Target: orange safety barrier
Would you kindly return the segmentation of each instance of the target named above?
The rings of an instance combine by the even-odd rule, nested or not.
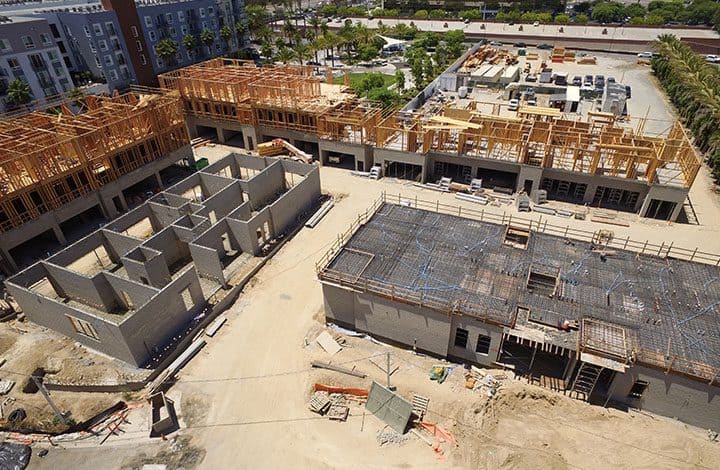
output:
[[[314,391],[325,391],[329,393],[338,393],[347,394],[364,397],[367,397],[369,393],[368,390],[355,388],[336,387],[315,383],[314,386]]]

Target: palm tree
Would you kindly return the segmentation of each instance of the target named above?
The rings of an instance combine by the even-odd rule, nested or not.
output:
[[[190,54],[194,54],[197,47],[197,43],[196,39],[193,35],[187,34],[182,39],[182,43],[185,48]]]
[[[158,56],[166,63],[173,65],[176,61],[176,56],[178,52],[178,45],[175,41],[170,38],[162,38],[158,43],[155,49]]]
[[[229,26],[225,25],[220,29],[220,30],[219,34],[224,43],[226,48],[229,49],[230,47],[230,41],[233,35],[232,31]]]
[[[235,30],[237,37],[239,47],[240,46],[242,46],[245,42],[245,35],[248,31],[248,27],[246,23],[242,21],[237,21],[235,24]]]
[[[206,28],[201,32],[200,36],[201,42],[207,46],[209,54],[212,55],[212,46],[215,40],[215,35],[213,31]]]
[[[295,57],[300,63],[301,67],[304,63],[304,61],[311,57],[311,50],[306,44],[302,43],[298,43],[295,47],[293,52]]]
[[[15,79],[8,84],[7,91],[8,98],[15,104],[19,106],[25,104],[29,103],[32,99],[33,95],[29,85],[24,81],[20,79]]]
[[[290,22],[291,21],[286,19],[282,27],[282,31],[285,36],[288,40],[292,47],[292,37],[296,36],[297,30],[297,28]]]
[[[282,47],[278,52],[276,57],[278,61],[283,62],[281,63],[286,64],[292,60],[295,55],[295,54],[292,49],[291,49],[287,47]]]
[[[314,15],[310,20],[310,26],[313,28],[316,38],[319,34],[319,30],[321,22],[320,18],[316,15]]]
[[[273,49],[273,48],[272,44],[268,41],[264,41],[261,45],[260,50],[261,55],[267,59],[271,61],[272,61]]]

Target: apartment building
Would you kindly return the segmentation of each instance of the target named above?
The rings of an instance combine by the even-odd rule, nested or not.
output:
[[[61,53],[54,41],[52,33],[47,22],[41,19],[23,17],[3,18],[0,22],[0,107],[4,112],[16,106],[8,97],[7,92],[9,84],[16,79],[20,79],[28,84],[32,95],[32,99],[41,99],[67,91],[74,87],[66,64],[63,60]]]
[[[109,91],[122,90],[133,84],[156,85],[156,74],[240,49],[243,45],[235,33],[226,43],[219,34],[224,24],[232,28],[239,21],[244,21],[244,2],[240,0],[140,0],[133,2],[118,0],[87,1],[63,0],[0,6],[0,14],[44,19],[51,31],[51,36],[65,66],[76,79],[86,80],[88,71],[95,80],[107,81]],[[178,46],[178,54],[170,60],[159,57],[155,49],[163,38],[171,38]],[[211,44],[203,44],[200,36],[204,29],[211,31],[215,41]],[[197,47],[188,51],[183,45],[183,37],[193,35]]]

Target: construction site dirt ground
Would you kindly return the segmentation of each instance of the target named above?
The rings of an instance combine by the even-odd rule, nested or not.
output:
[[[689,427],[676,421],[633,411],[628,412],[592,406],[547,389],[507,377],[494,398],[464,388],[461,368],[456,368],[443,385],[429,380],[430,366],[442,361],[360,338],[344,337],[346,347],[331,357],[314,342],[324,327],[323,298],[315,272],[315,261],[382,192],[470,207],[450,195],[418,188],[411,183],[386,178],[378,181],[360,179],[341,169],[322,168],[323,191],[334,195],[337,204],[314,229],[304,228],[269,261],[226,314],[229,321],[179,374],[171,392],[184,427],[178,434],[188,445],[173,452],[170,442],[110,438],[101,450],[52,448],[45,458],[34,458],[30,468],[132,468],[140,463],[169,463],[168,468],[193,468],[478,468],[713,468],[720,457],[720,443],[710,439],[706,430]],[[400,366],[391,379],[400,394],[409,399],[414,392],[430,398],[427,421],[437,422],[455,435],[458,447],[444,446],[444,461],[439,459],[428,445],[410,433],[404,443],[380,446],[376,434],[385,427],[381,421],[353,405],[348,422],[334,422],[313,413],[307,408],[313,383],[369,388],[372,379],[384,383],[385,375],[369,358],[381,364],[390,350],[393,366]],[[620,215],[631,222],[627,228],[551,216],[558,225],[568,224],[589,230],[612,229],[616,236],[670,243],[720,253],[720,210],[704,174],[697,185],[702,197],[695,202],[701,226],[640,220],[632,214]],[[369,374],[366,380],[311,367],[311,360],[331,361]],[[213,157],[225,151],[219,145],[198,148],[198,155]],[[486,210],[515,212],[513,207],[486,206]]]

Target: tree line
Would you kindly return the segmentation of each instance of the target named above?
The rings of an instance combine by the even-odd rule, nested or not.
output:
[[[720,181],[720,69],[706,60],[673,35],[662,35],[656,43],[657,56],[652,59],[651,63],[653,71],[677,109],[681,119],[693,135],[695,144],[705,155],[716,181]]]

